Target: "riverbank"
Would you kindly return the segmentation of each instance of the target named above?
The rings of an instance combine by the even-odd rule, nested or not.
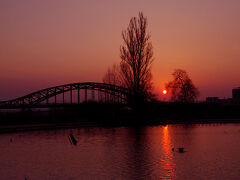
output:
[[[71,105],[71,106],[40,109],[26,109],[11,111],[0,112],[0,133],[9,132],[34,130],[45,129],[73,128],[90,127],[111,127],[134,126],[147,126],[173,124],[196,124],[219,123],[240,123],[240,105],[222,105],[216,104],[194,103],[190,104],[168,103],[152,103],[146,104],[139,109],[135,110],[126,105],[116,104],[105,104],[93,103],[91,104]]]
[[[177,125],[187,125],[208,124],[229,124],[240,123],[240,119],[206,119],[202,120],[198,119],[198,120],[185,121],[181,120],[174,120],[158,121],[147,123],[148,122],[137,123],[139,124],[133,123],[128,123],[122,124],[116,123],[106,124],[102,124],[95,122],[91,122],[85,123],[87,122],[69,123],[62,123],[36,124],[32,124],[12,125],[8,125],[0,126],[0,134],[7,133],[12,133],[26,131],[47,130],[65,129],[86,128],[99,128],[126,127],[157,126],[161,125],[163,126],[176,124]]]

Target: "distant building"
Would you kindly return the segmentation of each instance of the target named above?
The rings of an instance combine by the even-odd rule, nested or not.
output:
[[[232,104],[233,100],[232,102],[232,98],[226,98],[228,99],[223,98],[225,99],[221,99],[218,97],[207,97],[206,99],[206,103],[217,104]]]
[[[240,87],[232,89],[232,98],[222,99],[221,99],[218,97],[207,97],[206,99],[206,103],[222,104],[240,104]]]
[[[219,103],[219,97],[207,97],[206,100],[207,103]]]
[[[236,100],[239,101],[240,99],[240,87],[232,89],[232,98],[235,102]]]

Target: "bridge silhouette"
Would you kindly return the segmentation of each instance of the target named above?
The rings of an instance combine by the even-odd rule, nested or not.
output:
[[[92,102],[113,103],[118,103],[123,104],[127,103],[127,101],[130,95],[129,91],[125,88],[117,85],[103,83],[93,82],[84,82],[80,83],[74,83],[61,85],[40,90],[18,98],[10,100],[4,101],[0,101],[0,109],[9,109],[26,108],[49,107],[59,105],[57,106],[62,106],[68,104],[79,104],[88,102]],[[69,97],[67,99],[67,93]],[[66,100],[69,99],[69,101]]]

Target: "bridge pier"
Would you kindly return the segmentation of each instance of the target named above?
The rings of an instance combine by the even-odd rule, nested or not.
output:
[[[101,102],[100,95],[100,91],[98,91],[98,97],[97,97],[99,102]]]
[[[56,88],[54,88],[55,96],[54,95],[55,101],[55,106],[57,103],[57,99],[56,95],[57,97],[56,92]]]
[[[49,103],[49,97],[48,99],[49,94],[48,89],[46,95],[47,93],[47,106]]]
[[[109,93],[108,92],[107,90],[107,103],[110,103],[110,98],[111,98]]]
[[[78,85],[78,104],[80,104],[80,90]]]
[[[87,89],[85,89],[85,102],[87,102]]]
[[[96,100],[95,99],[95,93],[93,89],[92,91],[92,101]]]
[[[106,102],[106,98],[107,98],[105,89],[102,95],[103,101],[105,104]]]
[[[63,100],[63,105],[64,103],[64,86],[63,89],[63,98],[62,96]]]
[[[70,104],[72,104],[72,86],[70,86]]]

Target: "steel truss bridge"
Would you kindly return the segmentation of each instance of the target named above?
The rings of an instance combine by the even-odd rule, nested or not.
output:
[[[127,103],[128,98],[130,94],[127,89],[120,86],[109,84],[93,82],[84,82],[82,83],[75,83],[62,85],[48,88],[40,90],[24,96],[14,99],[6,101],[0,101],[0,109],[6,109],[25,108],[44,107],[48,107],[56,105],[73,104],[78,104],[85,103],[90,101],[92,102],[94,101],[106,103]]]

